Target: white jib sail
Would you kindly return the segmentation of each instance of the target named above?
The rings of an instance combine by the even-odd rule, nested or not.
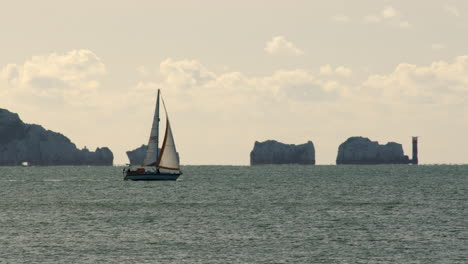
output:
[[[148,146],[142,166],[156,166],[158,158],[158,148],[159,126],[159,102],[160,92],[158,89],[155,112],[151,131],[148,143]]]
[[[173,136],[168,118],[167,121],[165,137],[165,138],[162,146],[160,155],[158,165],[157,167],[171,170],[178,170],[180,169],[179,162],[177,155],[177,153]]]

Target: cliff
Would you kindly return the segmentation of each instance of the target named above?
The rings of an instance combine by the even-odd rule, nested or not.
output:
[[[250,152],[250,165],[275,164],[296,164],[315,165],[315,151],[313,143],[310,141],[304,144],[300,145],[286,144],[278,142],[274,140],[269,140],[264,142],[260,142],[256,141],[254,145],[254,149]]]
[[[21,165],[22,162],[27,162],[31,165],[45,166],[50,165],[113,165],[113,154],[107,147],[101,148],[97,148],[94,153],[85,148],[80,150],[66,137],[59,133],[44,129],[42,126],[33,124],[26,124],[19,118],[18,114],[10,112],[5,109],[0,109],[0,166],[14,166]]]
[[[130,164],[131,165],[135,166],[142,165],[147,149],[147,145],[141,145],[140,147],[130,151],[127,151],[126,153],[129,160]],[[179,159],[179,154],[177,151],[177,159]]]
[[[404,155],[402,145],[394,142],[390,142],[385,145],[381,145],[377,142],[369,140],[368,138],[360,137],[351,137],[339,146],[336,163],[339,164],[406,164],[410,163],[409,157]]]

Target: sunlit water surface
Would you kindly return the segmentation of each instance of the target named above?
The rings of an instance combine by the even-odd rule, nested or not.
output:
[[[0,167],[0,263],[425,263],[468,263],[468,166],[267,166],[251,167],[217,166],[187,166],[177,182],[140,182],[122,181],[121,167]]]

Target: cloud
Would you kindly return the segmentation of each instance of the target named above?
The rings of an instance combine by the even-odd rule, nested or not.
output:
[[[169,58],[161,62],[157,80],[146,82],[141,82],[133,89],[138,89],[140,94],[151,95],[157,88],[161,88],[172,98],[179,98],[177,107],[183,109],[195,108],[202,111],[211,113],[215,112],[220,113],[233,111],[234,107],[240,110],[251,109],[253,113],[263,112],[278,102],[290,103],[311,101],[316,102],[336,100],[346,88],[339,82],[322,77],[317,73],[307,69],[279,70],[269,75],[261,76],[250,76],[240,72],[228,72],[216,73],[195,60],[176,60]],[[344,67],[332,69],[334,76],[349,76],[351,70]]]
[[[33,57],[22,64],[7,64],[0,69],[0,79],[5,80],[12,90],[2,92],[15,93],[22,96],[28,95],[32,97],[47,100],[59,100],[72,104],[82,104],[87,101],[97,103],[104,96],[109,102],[123,108],[132,107],[143,102],[151,102],[156,88],[161,88],[172,97],[180,99],[176,106],[184,109],[197,108],[207,112],[229,112],[235,107],[245,108],[247,106],[257,113],[262,107],[270,107],[279,102],[297,104],[306,104],[310,102],[330,102],[338,100],[354,100],[384,103],[412,103],[453,104],[468,103],[468,55],[455,58],[453,62],[438,61],[426,66],[420,66],[406,63],[398,64],[390,74],[371,75],[360,82],[351,77],[354,69],[343,66],[324,65],[317,70],[297,69],[283,69],[265,76],[250,76],[244,73],[235,71],[215,72],[196,60],[178,60],[170,58],[164,60],[160,63],[156,79],[149,81],[141,81],[126,92],[117,94],[101,91],[99,78],[107,72],[105,66],[95,54],[88,50],[75,50],[62,55],[54,54]],[[435,43],[432,48],[437,50],[445,46]]]
[[[11,88],[25,96],[37,96],[41,98],[47,97],[79,103],[80,99],[84,99],[92,96],[99,85],[98,77],[106,73],[106,67],[96,55],[91,50],[73,50],[63,54],[58,54],[54,53],[47,55],[39,56],[35,56],[21,64],[8,64],[1,69],[0,78],[7,80]]]
[[[161,75],[165,77],[165,82],[171,86],[175,86],[185,88],[202,85],[207,82],[211,81],[215,78],[215,74],[207,69],[200,63],[194,60],[179,60],[179,61],[169,58],[160,63],[160,71]]]
[[[398,65],[392,73],[385,75],[372,75],[363,83],[361,93],[362,96],[371,97],[378,100],[382,103],[417,103],[430,104],[453,105],[462,105],[468,103],[468,56],[459,56],[451,63],[443,61],[434,62],[428,66],[420,66],[403,63]]]
[[[351,20],[348,16],[341,14],[337,14],[333,16],[332,15],[331,19],[336,22],[341,23],[347,23],[351,21]]]
[[[283,36],[276,36],[271,39],[271,40],[267,42],[265,47],[264,49],[267,53],[272,54],[294,55],[298,56],[304,54],[304,52],[296,46],[296,45],[289,41]]]
[[[309,71],[301,69],[295,70],[283,70],[275,72],[273,75],[269,76],[253,78],[249,81],[255,86],[260,86],[262,91],[267,92],[263,94],[269,96],[278,101],[285,100],[290,100],[294,102],[300,101],[307,102],[328,101],[337,99],[339,95],[341,87],[337,82],[319,78],[313,73]]]
[[[457,7],[449,5],[444,5],[444,11],[453,16],[458,17],[460,16],[460,13]]]
[[[84,99],[92,96],[99,85],[98,77],[106,73],[106,68],[100,59],[90,50],[80,49],[82,50],[73,50],[63,54],[54,53],[47,55],[35,56],[21,64],[9,64],[0,69],[0,78],[7,81],[12,89],[13,88],[17,93],[21,93],[25,96],[36,96],[40,98],[48,97],[63,100],[67,100],[73,103],[81,103],[80,99]]]
[[[229,112],[236,108],[245,109],[250,108],[254,112],[263,107],[270,107],[279,102],[286,104],[307,104],[311,102],[322,103],[344,100],[374,104],[468,104],[468,56],[461,56],[455,58],[452,62],[438,61],[425,66],[421,66],[405,63],[398,64],[393,71],[387,74],[375,75],[370,75],[360,82],[349,78],[353,73],[353,69],[342,66],[334,67],[326,64],[316,71],[303,69],[285,70],[279,70],[269,75],[261,76],[249,76],[240,72],[232,72],[216,73],[195,60],[181,60],[167,59],[161,62],[159,69],[159,79],[151,82],[140,82],[137,89],[147,90],[149,94],[154,92],[156,88],[162,88],[174,98],[185,98],[178,101],[181,108],[187,109],[193,107],[209,112]]]
[[[399,28],[407,29],[412,27],[411,23],[406,20],[404,20],[402,15],[400,11],[391,6],[387,6],[381,10],[379,14],[371,14],[364,16],[363,21],[368,24],[375,24],[384,23],[391,26]]]

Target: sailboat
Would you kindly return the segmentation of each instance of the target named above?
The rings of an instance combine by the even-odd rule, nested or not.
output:
[[[164,101],[160,95],[160,90],[158,89],[156,102],[156,106],[150,135],[148,143],[148,147],[141,167],[135,168],[127,167],[123,169],[124,176],[124,180],[136,180],[153,181],[170,180],[175,181],[183,173],[180,169],[179,160],[175,145],[175,143],[170,124],[169,119]],[[166,129],[162,145],[160,151],[158,150],[159,138],[159,124],[160,120],[159,113],[160,97],[163,104],[166,116]]]

